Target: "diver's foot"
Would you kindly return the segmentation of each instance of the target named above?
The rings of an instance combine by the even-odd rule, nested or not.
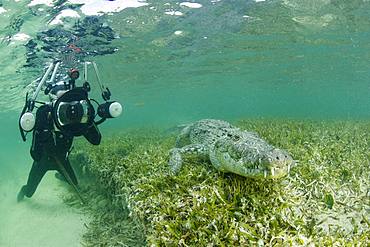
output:
[[[66,182],[67,182],[65,178],[61,173],[57,172],[56,174],[55,172],[55,178],[56,178],[61,181]]]
[[[17,202],[21,202],[24,198],[25,194],[24,193],[24,185],[19,192],[17,196]]]

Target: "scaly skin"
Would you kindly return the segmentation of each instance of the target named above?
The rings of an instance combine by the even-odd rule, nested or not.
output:
[[[185,127],[177,138],[176,147],[169,152],[171,153],[169,164],[173,173],[177,173],[181,169],[182,163],[182,155],[187,154],[195,154],[198,156],[202,156],[210,160],[213,166],[218,170],[224,172],[231,172],[246,177],[279,178],[284,176],[289,173],[290,169],[295,163],[291,156],[284,150],[274,147],[259,137],[256,133],[244,131],[222,120],[205,119],[196,122]]]

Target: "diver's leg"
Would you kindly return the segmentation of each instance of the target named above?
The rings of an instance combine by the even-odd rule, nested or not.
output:
[[[41,180],[45,174],[47,170],[46,165],[45,167],[43,163],[34,161],[28,177],[27,184],[23,186],[18,194],[17,199],[18,202],[22,200],[23,200],[24,196],[28,197],[28,198],[32,197],[32,196],[36,190]]]

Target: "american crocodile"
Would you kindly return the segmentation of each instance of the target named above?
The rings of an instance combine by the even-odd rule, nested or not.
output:
[[[287,151],[274,147],[259,137],[256,133],[244,131],[222,120],[205,119],[186,126],[181,132],[177,139],[175,148],[171,149],[169,164],[173,173],[177,173],[180,169],[182,165],[182,155],[187,154],[194,154],[198,156],[202,156],[210,160],[213,166],[218,170],[224,172],[231,172],[246,177],[279,178],[289,173],[291,166],[296,164]]]

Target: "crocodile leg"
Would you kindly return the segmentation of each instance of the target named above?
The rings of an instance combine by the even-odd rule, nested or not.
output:
[[[191,144],[190,137],[189,139],[191,129],[190,127],[192,126],[185,126],[187,127],[183,128],[181,132],[178,136],[176,142],[176,148],[180,148],[185,146]]]
[[[195,155],[200,156],[208,157],[208,149],[205,145],[199,144],[192,144],[179,148],[174,148],[170,150],[170,156],[169,165],[172,172],[174,174],[178,173],[182,166],[183,161],[182,159],[182,155],[186,155],[191,154]]]

